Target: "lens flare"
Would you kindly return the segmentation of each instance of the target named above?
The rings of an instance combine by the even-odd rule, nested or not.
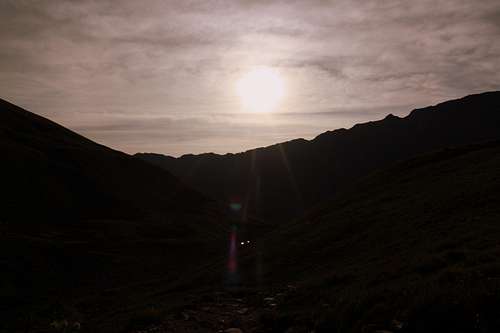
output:
[[[230,235],[229,253],[228,260],[228,272],[231,274],[235,274],[237,271],[237,229],[233,228]]]

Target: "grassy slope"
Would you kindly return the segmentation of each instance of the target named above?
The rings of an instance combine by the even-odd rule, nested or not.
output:
[[[301,284],[300,292],[288,301],[281,313],[294,313],[292,321],[316,315],[316,320],[322,316],[325,331],[346,330],[369,330],[369,327],[389,328],[391,320],[397,319],[408,322],[407,331],[472,331],[478,312],[483,318],[483,327],[500,317],[500,305],[498,292],[500,284],[500,186],[500,143],[451,149],[409,160],[366,178],[355,188],[318,207],[306,217],[269,235],[257,248],[261,255],[248,252],[243,260],[247,278],[252,282],[256,277],[270,284],[290,282]],[[264,267],[262,275],[253,276],[257,264]]]

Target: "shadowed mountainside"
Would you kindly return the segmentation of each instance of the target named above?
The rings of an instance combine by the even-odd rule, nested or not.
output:
[[[242,206],[243,215],[251,214],[271,220],[284,221],[301,215],[309,208],[335,194],[338,190],[349,186],[358,179],[375,170],[419,154],[446,147],[500,139],[500,92],[488,92],[442,103],[434,106],[413,110],[407,117],[401,118],[391,115],[382,120],[356,125],[349,130],[341,129],[324,133],[309,141],[300,139],[236,154],[219,155],[215,154],[185,155],[179,158],[143,153],[135,156],[164,168],[199,190],[214,198]]]
[[[403,332],[497,332],[500,328],[500,243],[500,141],[490,143],[448,149],[401,162],[366,178],[345,192],[315,208],[303,218],[281,226],[262,240],[253,248],[243,248],[240,275],[252,283],[256,281],[268,286],[293,284],[298,286],[297,292],[282,300],[275,321],[285,331],[290,326],[308,325],[317,332],[373,332],[380,330]]]
[[[10,321],[25,321],[41,312],[45,321],[56,319],[69,308],[80,321],[92,320],[131,306],[140,307],[147,289],[158,292],[168,288],[169,284],[191,275],[186,272],[197,270],[210,258],[225,251],[230,221],[216,203],[184,185],[166,171],[128,155],[97,144],[59,125],[0,99],[0,148],[2,152],[0,167],[0,180],[2,191],[0,217],[1,255],[2,273],[0,278],[2,299],[0,310],[7,320],[2,320],[0,328]],[[119,327],[117,318],[112,327]],[[139,287],[150,284],[149,289]]]
[[[1,218],[26,223],[39,224],[40,218],[51,224],[59,222],[70,224],[82,219],[97,218],[129,218],[134,215],[143,217],[157,213],[194,212],[210,202],[201,195],[183,185],[174,177],[168,173],[132,158],[125,154],[95,143],[48,120],[0,100],[0,144],[3,152],[2,169],[2,185],[6,195]],[[27,203],[31,209],[25,209]]]

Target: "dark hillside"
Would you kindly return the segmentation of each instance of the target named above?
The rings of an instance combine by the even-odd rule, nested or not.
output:
[[[267,285],[279,285],[294,284],[299,286],[297,293],[283,301],[278,313],[293,325],[303,320],[319,321],[333,331],[357,331],[394,330],[390,322],[396,320],[408,326],[404,332],[496,332],[500,327],[500,261],[500,142],[471,146],[440,151],[403,162],[368,177],[355,187],[314,209],[304,218],[281,227],[244,255],[245,269],[241,275]],[[261,267],[259,276],[254,274],[256,265]]]
[[[187,278],[188,272],[198,270],[216,255],[225,252],[230,223],[227,216],[215,202],[188,188],[166,171],[125,154],[95,143],[50,121],[4,101],[0,101],[0,148],[2,152],[0,167],[1,198],[0,223],[2,275],[0,279],[2,296],[0,329],[6,325],[45,325],[61,316],[73,316],[89,327],[92,321],[102,321],[112,312],[127,312],[128,307],[139,308],[144,305],[146,292],[166,290],[175,282]],[[113,325],[117,329],[121,320],[115,319]]]

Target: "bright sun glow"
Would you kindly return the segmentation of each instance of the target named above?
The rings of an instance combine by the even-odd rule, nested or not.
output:
[[[284,84],[278,72],[269,68],[258,68],[247,73],[237,82],[237,91],[245,108],[250,111],[257,112],[269,112],[275,109],[277,105],[284,95]]]

